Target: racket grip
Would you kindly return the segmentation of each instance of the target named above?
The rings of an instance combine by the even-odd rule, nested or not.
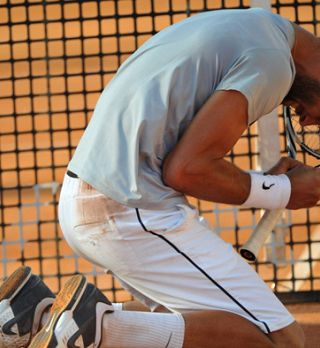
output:
[[[240,252],[241,256],[250,261],[256,261],[259,252],[261,248],[276,225],[280,218],[284,210],[282,209],[277,209],[275,210],[266,210],[255,229],[246,243],[241,247]]]

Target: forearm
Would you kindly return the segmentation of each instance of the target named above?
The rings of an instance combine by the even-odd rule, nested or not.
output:
[[[247,127],[248,120],[247,111],[247,100],[242,94],[236,91],[217,91],[211,95],[195,116],[192,122],[178,142],[165,159],[163,167],[163,179],[166,184],[187,195],[193,196],[200,199],[236,205],[243,203],[249,195],[250,189],[250,176],[231,163],[227,162],[224,158],[241,136]]]
[[[190,157],[178,157],[174,150],[165,160],[163,168],[163,176],[165,183],[180,192],[200,199],[222,203],[240,205],[244,203],[248,206],[260,208],[271,209],[281,208],[296,209],[310,207],[316,205],[320,198],[320,170],[303,164],[289,158],[284,158],[279,161],[276,166],[268,172],[269,176],[263,176],[263,180],[260,179],[253,185],[251,176],[231,163],[223,159],[215,159],[209,156],[194,156],[195,160]],[[253,196],[253,200],[249,198]]]
[[[193,160],[191,166],[190,163],[182,170],[177,168],[175,174],[174,164],[170,163],[170,156],[164,163],[164,170],[163,177],[166,184],[183,193],[199,199],[221,203],[239,205],[243,203],[248,197],[250,190],[250,175],[224,159],[205,159]]]

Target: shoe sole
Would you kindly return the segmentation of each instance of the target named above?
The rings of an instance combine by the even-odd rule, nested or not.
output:
[[[50,311],[50,315],[45,326],[41,330],[34,338],[28,348],[53,348],[54,346],[52,341],[54,336],[54,331],[57,323],[60,317],[65,310],[72,310],[77,304],[85,288],[87,283],[85,277],[81,275],[76,275],[69,279],[66,283],[62,289],[58,294],[52,306]]]
[[[11,274],[7,280],[1,285],[0,290],[0,302],[5,299],[11,301],[19,292],[24,286],[31,276],[31,267],[21,266],[15,272]]]

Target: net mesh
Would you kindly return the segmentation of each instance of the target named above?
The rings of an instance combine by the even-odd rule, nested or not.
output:
[[[18,265],[26,264],[32,267],[34,272],[41,275],[54,292],[58,291],[71,274],[82,272],[114,301],[121,301],[130,297],[112,277],[74,254],[63,239],[57,220],[57,206],[61,184],[67,164],[90,118],[96,102],[103,87],[110,81],[120,64],[139,46],[158,31],[193,14],[203,11],[224,8],[246,8],[250,5],[249,1],[226,0],[176,0],[166,1],[160,0],[76,1],[0,0],[0,187],[0,219],[1,227],[0,278],[6,278]],[[320,247],[319,206],[308,210],[301,210],[283,218],[279,227],[286,233],[277,234],[261,254],[255,267],[265,281],[277,292],[288,292],[315,291],[320,290]],[[260,217],[260,211],[246,210],[191,199],[222,237],[238,248],[245,242]],[[272,10],[294,21],[314,33],[319,33],[320,1],[306,1],[283,0],[272,2]],[[257,140],[257,130],[254,125],[240,140],[227,158],[244,169],[253,168],[258,161]],[[282,151],[285,152],[282,118],[279,118]]]

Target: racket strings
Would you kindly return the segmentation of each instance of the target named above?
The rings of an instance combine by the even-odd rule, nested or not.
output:
[[[291,123],[294,133],[297,142],[304,147],[308,148],[318,155],[320,158],[320,125],[314,125],[302,126],[299,122],[299,116],[295,114],[295,113],[291,111]]]

